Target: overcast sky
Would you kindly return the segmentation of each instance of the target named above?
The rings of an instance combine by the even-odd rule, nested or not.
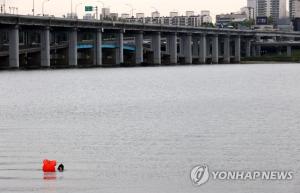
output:
[[[169,15],[169,11],[177,11],[181,13],[179,14],[184,14],[186,10],[196,11],[194,12],[199,14],[201,10],[210,10],[212,15],[223,13],[233,12],[238,11],[241,7],[246,6],[246,0],[172,0],[107,0],[102,1],[106,7],[111,7],[111,12],[126,13],[130,13],[130,7],[125,4],[130,4],[134,7],[135,11],[133,12],[144,12],[147,17],[153,11],[155,11],[154,7],[163,15]],[[51,0],[45,3],[45,14],[60,16],[69,12],[71,8],[70,4],[71,0]],[[33,0],[6,0],[7,7],[10,6],[15,6],[19,8],[19,13],[26,14],[31,13],[32,5]],[[97,0],[73,0],[74,7],[81,2],[83,2],[83,6],[78,6],[78,12],[81,16],[84,12],[84,5],[98,5],[102,7],[101,3],[97,2]],[[43,0],[35,0],[35,9],[36,14],[41,13]],[[2,4],[5,0],[0,0]]]

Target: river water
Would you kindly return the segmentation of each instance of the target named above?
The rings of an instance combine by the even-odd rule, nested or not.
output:
[[[0,193],[12,192],[95,193],[101,192],[110,193],[193,193],[201,192],[210,193],[299,193],[300,187],[300,113],[300,64],[260,64],[256,65],[222,65],[99,69],[50,70],[34,71],[0,71]],[[210,169],[227,170],[290,170],[294,172],[294,179],[289,181],[228,181],[212,180],[199,187],[194,186],[189,178],[191,169],[198,164],[207,164]],[[66,171],[49,176],[42,173],[42,162],[45,158],[54,159],[65,164]]]

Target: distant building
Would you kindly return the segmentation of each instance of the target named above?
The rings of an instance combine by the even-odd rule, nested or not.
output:
[[[212,19],[209,11],[203,11],[202,10],[201,15],[197,15],[192,11],[187,11],[185,14],[189,16],[179,16],[179,12],[170,12],[170,16],[168,17],[161,17],[159,13],[160,12],[152,12],[151,17],[145,17],[144,13],[137,13],[135,19],[134,17],[130,17],[129,14],[122,14],[119,20],[122,21],[136,23],[158,24],[168,25],[185,26],[189,26],[198,27],[202,26],[203,23],[212,23]]]
[[[178,12],[170,12],[170,17],[178,17],[179,16]]]
[[[273,24],[277,25],[280,19],[286,18],[287,15],[286,10],[286,0],[257,0],[257,16],[261,16],[272,17],[273,23]]]
[[[254,15],[254,19],[253,17],[254,20],[257,15],[257,0],[247,0],[247,7],[250,8],[251,12],[250,10],[251,14],[249,15]]]
[[[126,19],[130,17],[130,15],[126,13],[122,13],[124,14],[121,14],[121,18],[124,19]]]
[[[67,13],[67,14],[66,18],[70,18],[68,19],[73,18],[78,18],[77,14],[75,13]]]
[[[153,12],[151,14],[152,19],[153,18],[159,18],[160,17],[160,13],[157,11]]]
[[[186,16],[189,17],[194,16],[194,14],[195,16],[194,11],[186,11]]]
[[[88,13],[84,15],[83,18],[85,20],[91,20],[95,19],[95,14]]]
[[[300,0],[297,0],[295,3],[295,18],[300,18]]]
[[[291,20],[293,20],[295,16],[296,12],[296,9],[295,11],[296,7],[295,8],[296,4],[296,1],[298,0],[289,0],[289,16]]]
[[[269,17],[271,14],[270,9],[271,11],[271,0],[257,0],[256,2],[256,6],[257,16],[265,16]]]
[[[209,15],[201,15],[201,23],[203,24],[208,23],[212,23],[212,17]]]
[[[136,13],[136,17],[137,19],[144,18],[145,17],[144,13]]]
[[[110,15],[110,9],[108,8],[102,8],[102,15],[101,13],[102,18],[108,18]]]
[[[251,7],[244,7],[240,9],[240,12],[244,14],[246,14],[248,19],[255,19],[256,16],[253,8]]]
[[[300,17],[300,0],[289,0],[289,15],[291,20],[292,20],[297,17]]]
[[[187,23],[188,26],[199,27],[201,26],[201,16],[199,15],[197,16],[192,16],[188,17],[188,25]]]
[[[136,16],[135,21],[139,23],[145,23],[145,14],[143,13],[136,13]],[[134,20],[134,18],[131,19]]]
[[[109,18],[114,21],[117,21],[119,18],[118,13],[110,13]]]
[[[201,13],[201,23],[203,24],[212,23],[212,17],[210,15],[210,11],[208,10],[202,10]]]
[[[295,18],[293,22],[293,25],[294,31],[300,31],[300,18]]]
[[[293,27],[295,31],[300,31],[300,1],[298,0],[297,0],[293,3],[295,3],[294,6],[295,13],[294,14],[293,23]]]
[[[273,21],[273,23],[277,25],[277,24],[281,23],[279,21],[284,18],[286,18],[287,14],[286,13],[286,0],[272,0],[271,3],[271,14]]]
[[[202,16],[210,16],[210,11],[208,10],[202,10],[201,13]]]
[[[242,13],[231,13],[229,14],[224,14],[216,15],[216,24],[222,26],[226,26],[232,24],[230,23],[235,23],[242,22],[246,20],[248,20],[248,18],[246,14]]]

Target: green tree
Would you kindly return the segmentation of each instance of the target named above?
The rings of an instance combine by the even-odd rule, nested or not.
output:
[[[274,23],[273,19],[273,18],[274,17],[270,16],[267,18],[267,22],[269,25],[273,25],[273,21]]]
[[[211,28],[215,27],[213,23],[202,23],[202,25],[200,26],[205,27],[213,27]]]

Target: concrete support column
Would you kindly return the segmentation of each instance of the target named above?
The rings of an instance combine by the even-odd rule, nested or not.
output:
[[[224,39],[224,63],[225,63],[229,64],[230,62],[231,55],[230,48],[230,36],[226,36]]]
[[[207,56],[211,57],[212,55],[212,39],[209,37],[207,37],[207,45],[206,43]]]
[[[77,66],[78,64],[78,59],[77,55],[78,57],[77,48],[77,29],[73,29],[70,33],[69,31],[69,66]]]
[[[142,64],[144,62],[143,55],[143,32],[139,32],[139,33],[135,35],[135,45],[136,49],[135,56],[135,60],[136,64]]]
[[[184,52],[185,64],[192,64],[192,35],[190,34],[185,34],[184,37]]]
[[[19,30],[18,26],[16,26],[11,29],[10,28],[9,35],[9,67],[12,68],[19,68]]]
[[[180,53],[179,51],[179,56],[182,57],[184,56],[184,39],[181,37],[180,36],[179,45],[180,51],[179,49]]]
[[[103,62],[102,61],[102,29],[98,29],[96,32],[95,36],[94,51],[94,55],[95,55],[93,64],[97,66],[102,66]]]
[[[255,52],[257,57],[260,57],[261,55],[261,45],[256,45]],[[262,42],[262,40],[260,36],[257,36],[256,38],[256,42]]]
[[[153,56],[153,63],[159,65],[161,64],[161,36],[160,32],[157,32],[153,34],[152,38],[152,42]]]
[[[193,41],[192,48],[193,56],[198,57],[199,57],[199,47],[198,38],[194,38]]]
[[[257,56],[256,47],[257,46],[253,45],[251,46],[252,54],[255,58]]]
[[[172,33],[174,34],[169,35],[168,40],[169,42],[168,43],[169,47],[170,61],[171,64],[176,64],[178,63],[177,54],[177,37],[176,33]]]
[[[236,63],[240,63],[241,59],[241,38],[242,37],[238,36],[235,38],[235,61]]]
[[[256,48],[256,53],[258,54],[256,54],[259,58],[261,55],[261,45],[257,45]]]
[[[50,66],[50,31],[48,27],[46,29],[42,30],[40,36],[41,34],[41,63],[41,67],[49,68]]]
[[[202,34],[200,38],[200,50],[199,61],[201,64],[205,64],[206,63],[207,55],[207,48],[206,35],[204,34]]]
[[[251,57],[251,42],[252,41],[248,40],[246,42],[246,57]]]
[[[123,35],[123,31],[119,32],[116,35],[116,44],[117,46],[115,52],[116,50],[115,56],[116,54],[115,63],[118,65],[122,64],[123,62],[124,64],[124,52],[123,54],[124,48]]]
[[[218,64],[219,58],[219,46],[218,39],[218,35],[214,35],[212,39],[212,63],[217,64]]]
[[[291,46],[287,46],[287,56],[290,57],[292,56],[292,47]]]
[[[170,36],[167,36],[166,39],[166,54],[170,54]]]

